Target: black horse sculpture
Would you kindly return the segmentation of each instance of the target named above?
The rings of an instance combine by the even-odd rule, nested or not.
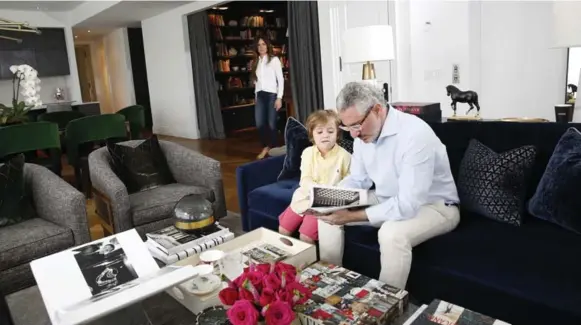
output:
[[[478,100],[478,94],[474,91],[461,91],[456,87],[452,85],[448,85],[446,88],[447,92],[447,96],[451,97],[452,101],[451,105],[454,112],[454,116],[456,116],[457,103],[467,103],[471,106],[466,113],[467,116],[471,110],[473,110],[475,106],[477,110],[476,116],[480,117],[480,108]]]

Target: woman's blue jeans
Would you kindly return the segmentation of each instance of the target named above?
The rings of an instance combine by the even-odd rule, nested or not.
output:
[[[277,94],[263,91],[259,91],[256,93],[255,106],[255,122],[260,135],[260,139],[263,147],[268,147],[272,148],[276,147],[278,131],[276,123],[277,119],[277,112],[274,106]]]

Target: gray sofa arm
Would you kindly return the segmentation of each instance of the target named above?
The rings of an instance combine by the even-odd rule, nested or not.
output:
[[[126,187],[113,171],[110,164],[110,157],[106,147],[102,147],[90,153],[88,158],[90,178],[93,188],[95,189],[108,200],[109,206],[112,216],[115,233],[130,230],[133,226],[129,197]]]
[[[215,199],[214,206],[214,216],[218,219],[227,215],[220,162],[175,143],[166,141],[159,141],[165,157],[172,173],[175,179],[178,183],[202,186],[209,188],[214,192]]]
[[[85,196],[65,181],[46,168],[35,164],[26,164],[24,173],[25,181],[31,192],[35,209],[39,217],[63,227],[69,228],[72,230],[76,246],[91,241],[87,217],[85,201]]]

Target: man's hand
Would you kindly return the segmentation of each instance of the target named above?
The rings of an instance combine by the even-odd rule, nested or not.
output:
[[[358,222],[367,221],[367,216],[364,209],[357,210],[353,211],[346,209],[338,210],[331,214],[324,216],[317,217],[320,219],[329,224],[334,225],[344,225],[348,223],[354,222]]]
[[[274,106],[277,112],[278,111],[281,109],[282,105],[282,100],[279,98],[277,98],[275,102]]]

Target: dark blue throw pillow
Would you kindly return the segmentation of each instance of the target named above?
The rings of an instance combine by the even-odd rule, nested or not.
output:
[[[569,128],[563,135],[559,141],[548,163],[545,171],[538,185],[535,193],[528,203],[528,210],[530,214],[541,219],[549,221],[559,225],[565,228],[581,234],[581,201],[579,195],[581,191],[581,134],[576,128]]]
[[[301,157],[303,150],[311,145],[308,135],[307,128],[293,117],[289,117],[285,129],[285,140],[287,152],[283,165],[283,167],[278,177],[278,180],[291,179],[300,177],[300,173]]]

